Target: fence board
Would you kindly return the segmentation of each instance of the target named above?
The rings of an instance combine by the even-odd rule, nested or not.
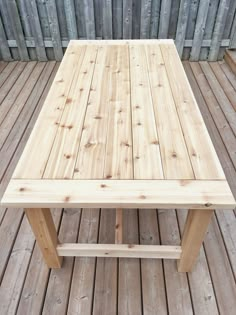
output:
[[[219,5],[218,12],[214,28],[212,39],[212,44],[210,48],[208,59],[209,61],[213,61],[217,60],[218,55],[220,47],[220,42],[222,38],[225,25],[228,12],[230,3],[230,0],[222,0]]]
[[[13,32],[16,40],[21,60],[26,61],[30,60],[29,59],[28,51],[25,42],[25,40],[21,23],[20,19],[19,14],[15,0],[8,0],[7,3],[7,7],[9,15],[11,20],[11,24],[13,28]]]
[[[46,0],[46,5],[49,22],[51,34],[53,45],[54,52],[55,56],[55,60],[61,61],[59,60],[61,60],[63,56],[63,52],[61,44],[61,39],[59,26],[56,7],[55,0]]]
[[[114,39],[122,39],[122,10],[123,6],[122,5],[122,1],[118,0],[113,0],[113,35]]]
[[[177,50],[180,56],[181,58],[182,56],[186,31],[188,19],[189,14],[190,2],[189,0],[181,0],[179,14],[178,22],[177,26],[176,37],[175,42]]]
[[[112,1],[110,0],[103,0],[103,28],[102,26],[103,32],[103,38],[106,39],[112,39],[113,37],[112,17]]]
[[[162,0],[161,4],[160,21],[159,27],[158,38],[162,39],[168,37],[168,33],[171,10],[172,0]]]
[[[95,27],[94,10],[94,5],[93,0],[83,0],[84,8],[85,24],[86,34],[86,38],[91,39],[95,39],[96,35],[95,34]]]
[[[206,23],[208,12],[210,1],[211,0],[201,0],[200,3],[197,18],[194,35],[193,42],[192,50],[191,51],[190,60],[195,61],[199,60],[200,53],[202,44],[203,37],[204,35],[204,31]]]
[[[126,39],[131,39],[132,37],[132,0],[123,0],[123,38]]]
[[[74,0],[64,0],[64,4],[66,20],[67,25],[68,35],[69,39],[77,39],[78,37],[77,25],[76,20],[75,9]]]
[[[181,0],[174,0],[173,2],[172,0],[170,15],[169,25],[168,32],[168,38],[172,38],[173,39],[175,38],[177,26],[179,13],[180,3]],[[188,0],[190,1],[192,0]]]
[[[7,61],[11,61],[12,59],[10,51],[6,37],[5,31],[3,26],[1,16],[0,17],[0,43],[1,41],[0,49],[1,55],[3,59]]]
[[[151,18],[150,34],[150,38],[157,38],[158,34],[159,21],[160,15],[161,0],[152,0]]]
[[[141,10],[141,0],[137,0],[133,2],[132,13],[132,38],[137,39],[141,38],[140,37],[140,28]],[[123,18],[124,20],[124,17]]]
[[[150,30],[151,14],[152,0],[142,0],[141,3],[141,12],[140,29],[140,37],[141,39],[150,38]]]
[[[44,44],[42,31],[38,13],[37,6],[35,0],[30,0],[28,3],[28,11],[31,25],[32,29],[32,32],[34,36],[35,43],[37,56],[39,61],[47,61],[46,51],[45,48]]]

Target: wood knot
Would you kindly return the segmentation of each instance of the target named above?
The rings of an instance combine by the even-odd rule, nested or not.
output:
[[[197,155],[194,151],[192,154],[193,157],[196,157]]]
[[[70,159],[72,157],[70,156],[72,155],[68,154],[63,155],[67,158],[65,159]]]
[[[76,168],[74,170],[75,173],[79,172],[79,170],[80,169]]]
[[[174,151],[172,154],[173,159],[174,158],[178,157],[177,156],[177,155]]]
[[[72,98],[68,98],[66,101],[66,104],[70,104],[72,102]]]
[[[83,74],[87,74],[87,71],[84,71]]]
[[[21,192],[25,191],[26,189],[23,187],[22,187],[18,190]]]
[[[100,187],[102,188],[106,188],[108,186],[104,184],[101,184]]]
[[[151,142],[151,144],[158,145],[160,143],[156,140],[155,140]]]
[[[79,91],[81,92],[85,89],[82,88],[81,87]]]
[[[135,159],[138,159],[136,160],[140,159],[140,156],[136,156]]]
[[[146,199],[146,196],[144,195],[140,195],[140,199]]]
[[[118,113],[122,113],[122,109],[119,109]]]
[[[66,196],[64,199],[64,202],[69,202],[70,200],[70,196]]]
[[[89,141],[86,145],[85,143],[85,148],[90,148],[92,145],[91,141],[90,143]]]
[[[70,125],[66,127],[69,129],[70,131],[73,127],[73,125]]]
[[[138,105],[136,105],[135,108],[138,109],[141,107]]]
[[[209,207],[213,205],[211,203],[207,203],[206,202],[205,207]]]
[[[134,248],[136,246],[133,244],[128,244],[128,248]]]
[[[139,83],[139,86],[143,86],[143,83]]]
[[[94,117],[94,119],[98,119],[98,120],[102,119],[102,117],[97,115],[97,116]]]
[[[112,175],[107,175],[106,177],[107,179],[111,179],[112,177]]]
[[[140,126],[143,124],[140,122],[138,122],[137,125]]]
[[[159,82],[158,87],[162,87],[162,83],[161,85]]]

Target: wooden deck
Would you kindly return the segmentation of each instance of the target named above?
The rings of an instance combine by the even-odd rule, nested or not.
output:
[[[196,266],[193,272],[188,274],[177,274],[176,261],[115,258],[65,258],[63,269],[49,271],[44,263],[22,209],[0,209],[0,314],[94,314],[119,314],[152,315],[156,314],[191,315],[235,314],[236,304],[236,220],[234,211],[217,211],[210,226]],[[0,197],[1,197],[28,138],[58,67],[58,63],[52,62],[43,63],[31,62],[27,63],[19,62],[6,63],[0,62]],[[224,62],[208,63],[192,63],[185,62],[184,66],[210,134],[233,192],[236,197],[236,113],[236,78],[229,68]],[[140,210],[132,209],[124,211],[124,242],[146,244],[179,244],[186,214],[185,210]],[[69,242],[109,243],[114,242],[115,211],[107,209],[66,210],[54,209],[53,215],[60,237]]]

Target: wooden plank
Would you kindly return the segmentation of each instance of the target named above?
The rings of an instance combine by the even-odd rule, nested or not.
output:
[[[235,280],[232,271],[228,258],[222,237],[218,225],[214,216],[212,222],[209,227],[209,232],[206,236],[204,242],[206,253],[207,258],[212,280],[214,285],[214,289],[215,293],[220,314],[233,314],[236,307],[236,299],[235,301],[236,291]],[[227,281],[224,280],[227,279]]]
[[[33,247],[33,252],[29,264],[23,285],[19,297],[19,303],[17,309],[17,314],[31,315],[33,310],[36,314],[41,312],[43,306],[44,298],[47,287],[50,271],[44,261],[40,250],[37,244]],[[52,214],[55,226],[57,230],[58,230],[61,219],[62,209],[52,209]],[[31,237],[34,239],[33,234]],[[30,228],[29,224],[27,225]]]
[[[165,179],[175,179],[179,178],[188,179],[193,179],[194,175],[186,147],[179,120],[177,111],[175,106],[175,102],[173,98],[167,74],[161,52],[159,47],[152,45],[154,46],[146,46],[146,48],[149,76],[156,122],[159,139],[162,162],[162,166]],[[142,165],[142,169],[146,172],[147,166]],[[167,124],[170,128],[165,128],[163,124]]]
[[[66,102],[66,105],[60,120],[58,129],[47,163],[43,176],[45,178],[73,178],[74,169],[76,161],[77,153],[81,137],[84,120],[88,104],[88,99],[97,56],[97,49],[91,46],[86,49],[86,53],[81,66],[81,70],[76,78],[72,83]]]
[[[45,64],[43,63],[38,63],[35,67],[35,64],[31,65],[31,70],[33,69],[32,73],[28,72],[27,80],[24,82],[27,82],[27,86],[25,85],[21,91],[21,92],[14,102],[14,106],[10,107],[10,108],[6,116],[1,125],[2,129],[0,140],[0,147],[1,149],[10,131],[21,111],[28,99],[31,93],[45,66]],[[30,70],[30,65],[27,70]]]
[[[112,13],[113,21],[113,38],[116,39],[122,39],[123,35],[122,31],[123,27],[122,28],[123,20],[123,5],[122,1],[118,0],[113,0],[112,5],[113,9]]]
[[[77,21],[76,23],[75,7],[74,0],[64,0],[64,6],[66,18],[67,27],[68,35],[69,39],[76,39],[78,38]]]
[[[180,5],[178,17],[178,22],[176,32],[175,41],[176,47],[180,57],[181,59],[183,52],[184,42],[186,34],[188,19],[189,16],[190,2],[189,0],[181,0]]]
[[[138,259],[120,258],[118,270],[119,270],[118,279],[118,314],[133,314],[142,315],[141,288],[140,260]],[[137,209],[125,209],[123,212],[124,217],[123,224],[123,242],[126,244],[139,244],[138,216]]]
[[[117,244],[75,244],[71,243],[71,244],[62,243],[57,246],[57,251],[60,256],[68,256],[105,257],[118,257],[141,258],[158,258],[175,259],[179,259],[182,251],[180,246],[149,245]]]
[[[170,15],[168,31],[168,38],[172,38],[173,39],[175,38],[177,26],[179,13],[180,1],[182,0],[174,0],[176,1],[172,1],[171,6]]]
[[[81,138],[75,166],[73,170],[74,172],[73,178],[78,179],[103,178],[107,132],[109,105],[111,97],[110,89],[106,86],[111,83],[112,62],[114,62],[115,50],[109,47],[103,47],[98,50],[95,67],[90,89],[90,92],[87,104],[88,104],[84,122],[83,122]]]
[[[2,92],[4,89],[3,85],[6,81],[7,79],[10,80],[14,75],[17,79],[18,76],[14,74],[17,72],[16,67],[18,64],[18,62],[16,61],[15,61],[8,63],[4,63],[5,67],[3,66],[2,65],[0,76],[0,89],[1,87],[0,94],[0,104],[2,101],[1,96],[2,98]],[[10,89],[11,88],[11,84],[8,84],[8,89]],[[4,93],[5,97],[6,96],[8,92],[6,90]],[[23,65],[23,63],[19,63],[22,65]],[[16,70],[13,72],[14,68]]]
[[[162,44],[161,48],[165,65],[176,106],[186,143],[186,144],[196,179],[221,179],[225,178],[223,171],[214,148],[203,120],[199,109],[190,86],[174,45],[166,45]]]
[[[132,6],[132,0],[123,0],[123,39],[131,39],[132,37],[132,13],[133,15]]]
[[[232,162],[229,156],[226,148],[219,132],[209,110],[194,76],[189,63],[184,61],[184,67],[190,83],[194,93],[205,122],[219,158],[220,158],[221,164],[226,175],[227,179],[232,191],[236,191],[236,171]]]
[[[103,0],[102,21],[103,21],[102,28],[102,37],[105,39],[111,39],[113,38],[113,34],[112,17],[112,1],[110,0]],[[100,4],[101,6],[101,3]]]
[[[0,42],[1,40],[0,52],[3,60],[8,61],[12,61],[11,53],[9,48],[5,32],[1,17],[0,15]]]
[[[159,141],[157,133],[154,111],[153,107],[151,90],[149,84],[148,69],[146,61],[145,49],[144,47],[130,46],[130,67],[131,89],[132,120],[133,148],[133,156],[134,178],[137,179],[158,179],[163,178],[163,174],[160,151]]]
[[[105,315],[116,314],[117,306],[117,278],[118,267],[117,258],[107,257],[103,258],[101,257],[97,259],[96,273],[93,302],[93,310],[92,314],[103,314]],[[115,213],[114,209],[101,209],[101,213],[99,235],[99,244],[85,244],[85,246],[95,246],[102,247],[106,250],[109,245],[106,243],[114,243],[115,239],[114,229],[115,225]],[[78,245],[83,246],[83,243]]]
[[[1,283],[3,277],[6,266],[13,247],[15,239],[17,236],[18,230],[20,226],[23,215],[23,213],[22,209],[8,209],[1,223],[0,228],[0,244],[1,248],[0,265],[0,281]]]
[[[214,29],[212,36],[212,44],[210,48],[209,53],[208,59],[209,61],[213,61],[217,60],[218,55],[220,47],[220,43],[222,38],[225,25],[228,12],[230,3],[231,0],[223,0],[225,1],[220,1],[219,7],[217,13]]]
[[[228,185],[226,181],[222,180],[213,181],[207,180],[139,180],[135,181],[131,180],[65,180],[46,180],[16,180],[11,180],[1,202],[3,206],[15,207],[16,205],[24,207],[43,207],[47,206],[54,207],[82,207],[89,208],[98,205],[105,208],[121,208],[125,207],[132,208],[174,208],[215,209],[220,208],[231,209],[235,207],[235,201]],[[91,191],[93,191],[93,199],[91,199]]]
[[[85,49],[84,47],[74,47],[71,43],[66,52],[67,56],[63,60],[58,71],[48,95],[43,108],[36,123],[26,147],[21,157],[21,159],[15,171],[16,176],[33,177],[31,176],[42,177],[48,157],[45,153],[46,148],[49,154],[53,142],[58,129],[58,125],[54,123],[59,123],[66,104],[66,102],[73,79],[77,78],[84,55]],[[37,163],[38,167],[30,170],[25,164],[26,162],[28,166],[37,157]],[[47,130],[46,147],[45,144],[45,130]],[[35,142],[34,137],[37,137],[37,145],[33,145]],[[42,152],[42,147],[44,147],[44,152]]]
[[[39,61],[47,61],[47,57],[45,48],[44,44],[43,35],[41,27],[40,18],[38,12],[36,1],[37,0],[30,0],[27,5],[30,23],[32,30],[35,42],[37,56]]]
[[[95,277],[96,258],[92,257],[76,257],[74,266],[68,306],[67,312],[70,314],[78,314],[91,315],[93,303],[93,297]],[[99,220],[100,214],[100,209],[86,209],[82,211],[81,223],[80,226],[78,242],[81,243],[97,243],[98,239]]]
[[[231,70],[234,74],[235,76],[236,74],[236,56],[235,51],[231,50],[226,50],[225,56],[224,59],[225,61],[229,66]]]
[[[89,39],[95,39],[96,36],[95,31],[95,24],[94,9],[94,5],[93,0],[83,0],[84,12],[85,25],[86,33],[86,38]]]
[[[210,10],[208,10],[208,13],[205,28],[203,39],[203,43],[205,39],[211,39],[214,27],[218,9],[219,3],[220,0],[211,0]],[[201,48],[200,56],[200,60],[206,60],[208,56],[209,50],[208,48]]]
[[[20,295],[24,282],[34,245],[35,242],[30,226],[27,221],[26,217],[24,217],[22,222],[14,244],[1,284],[0,291],[0,301],[1,299],[0,308],[0,314],[15,314],[17,309],[19,298],[20,300]]]
[[[111,62],[111,70],[110,85],[109,89],[110,93],[109,106],[109,114],[107,130],[106,149],[106,153],[104,169],[104,178],[113,179],[128,179],[133,178],[132,144],[131,116],[130,99],[130,84],[129,61],[129,50],[127,46],[123,47],[117,47],[113,50]],[[107,82],[106,87],[107,89]]]
[[[190,63],[191,67],[197,82],[202,92],[202,94],[209,109],[217,127],[219,131],[230,156],[231,160],[236,168],[236,158],[234,153],[234,149],[235,137],[230,127],[229,126],[227,121],[210,87],[208,82],[203,74],[202,70],[199,64],[197,63]]]
[[[124,211],[120,208],[116,209],[116,215],[115,232],[115,243],[118,244],[122,244],[123,234],[123,228],[122,211]]]
[[[140,28],[141,10],[141,2],[140,0],[138,1],[133,1],[132,10],[132,38],[135,39],[140,39]],[[123,28],[123,24],[122,22],[122,26]],[[123,38],[125,38],[124,36]]]
[[[229,48],[231,49],[235,49],[236,47],[236,21],[234,18],[233,24],[231,29],[230,38],[230,43]]]
[[[161,3],[160,19],[159,24],[158,38],[162,39],[167,38],[168,38],[168,33],[170,17],[172,1],[164,0]]]
[[[168,260],[164,260],[163,262],[166,291],[167,298],[168,310],[169,314],[181,315],[185,314],[188,315],[193,314],[190,295],[188,282],[187,278],[187,274],[183,273],[178,273],[176,266],[176,261]],[[158,215],[160,230],[160,234],[161,244],[172,245],[172,246],[180,244],[180,238],[177,220],[175,210],[167,210],[169,211],[158,210]]]
[[[100,39],[102,39],[103,35],[103,6],[101,4],[101,0],[94,0],[94,7],[95,17],[95,21],[96,37]],[[114,3],[114,0],[113,1]]]
[[[189,283],[192,301],[194,312],[197,314],[207,315],[210,314],[219,314],[217,306],[217,301],[215,296],[213,284],[211,278],[205,253],[203,245],[202,246],[194,268],[192,272],[188,274]],[[187,214],[185,210],[177,210],[177,217],[180,228],[181,234],[182,237]],[[203,289],[199,290],[199,288],[200,287]]]
[[[72,273],[74,262],[74,260],[70,258],[65,258],[63,262],[63,266],[62,270],[53,269],[50,274],[47,287],[42,314],[51,314],[56,312],[60,314],[66,313],[67,309],[68,301],[70,290],[70,285]],[[66,242],[76,242],[77,240],[78,229],[80,221],[80,217],[81,209],[66,209],[63,211],[63,215],[60,228],[59,238]]]
[[[143,38],[145,39],[150,38],[150,32],[151,14],[152,4],[152,0],[141,0],[141,7],[140,30],[140,36],[141,40]]]
[[[21,23],[17,6],[15,0],[11,0],[7,1],[7,9],[11,20],[11,24],[13,28],[14,36],[16,40],[20,57],[22,61],[28,61],[29,59],[28,51],[26,45],[23,31]]]
[[[151,38],[157,38],[158,36],[159,21],[160,17],[160,13],[161,1],[159,0],[152,0],[151,14],[150,37]]]
[[[38,246],[39,246],[45,261],[49,268],[61,268],[62,258],[58,256],[57,252],[56,247],[58,243],[57,234],[53,220],[51,214],[50,209],[28,208],[24,210],[25,212],[35,236]]]
[[[195,261],[199,254],[200,248],[202,244],[204,238],[214,210],[210,210],[202,212],[202,211],[194,209],[189,210],[184,229],[181,243],[182,253],[179,261],[178,262],[178,272],[188,272],[192,271]]]
[[[218,62],[211,62],[210,64],[212,71],[213,69],[214,75],[215,75],[223,90],[230,102],[235,111],[236,111],[236,92],[232,85],[231,84],[223,70],[220,66]]]
[[[235,135],[236,137],[236,113],[229,100],[225,94],[221,86],[217,80],[209,64],[205,62],[200,62],[200,65],[202,69],[215,96],[226,117],[229,124]]]
[[[220,63],[219,61],[219,64],[226,76],[230,82],[231,84],[234,88],[236,91],[236,77],[229,66],[228,65],[225,61],[221,61]]]
[[[4,69],[9,63],[8,62],[0,61],[0,72],[1,74]]]
[[[204,33],[207,20],[209,6],[210,4],[210,0],[205,1],[201,0],[199,6],[196,24],[195,27],[194,35],[193,40],[193,45],[191,50],[190,59],[191,61],[195,61],[199,60]]]
[[[57,10],[55,0],[45,0],[45,4],[46,6],[49,23],[51,36],[53,44],[53,48],[55,57],[55,60],[60,61],[63,57],[63,52],[61,44],[61,39],[60,32],[59,23],[57,15]]]
[[[145,315],[162,314],[167,314],[167,303],[166,299],[164,277],[163,270],[162,261],[153,259],[141,259],[141,267],[142,289],[143,312]],[[149,209],[143,209],[139,211],[140,244],[150,246],[152,246],[160,243],[159,231],[157,219],[157,214],[156,209],[151,210]]]

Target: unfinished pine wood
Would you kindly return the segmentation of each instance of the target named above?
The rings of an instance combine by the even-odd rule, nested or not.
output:
[[[53,220],[51,214],[50,209],[40,209],[26,208],[25,212],[32,228],[35,235],[35,237],[43,255],[46,262],[49,267],[54,268],[61,268],[62,258],[57,255],[56,247],[58,242],[57,235]]]
[[[105,180],[37,180],[11,180],[5,193],[2,199],[2,205],[10,207],[22,206],[23,207],[46,207],[46,205],[53,207],[83,207],[88,208],[98,206],[105,208],[125,208],[154,208],[158,207],[167,209],[171,208],[218,209],[233,209],[235,206],[235,200],[229,187],[227,181],[175,180],[113,180],[109,181]],[[91,192],[93,197],[91,199]]]

